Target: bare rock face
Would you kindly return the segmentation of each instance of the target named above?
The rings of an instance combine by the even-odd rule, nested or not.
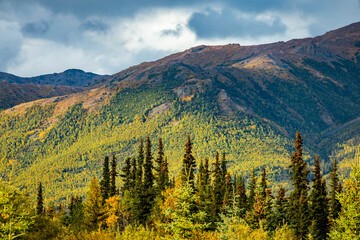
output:
[[[156,107],[151,110],[148,116],[150,117],[148,118],[152,118],[165,112],[171,108],[171,104],[170,102],[166,102],[166,103],[160,105]]]

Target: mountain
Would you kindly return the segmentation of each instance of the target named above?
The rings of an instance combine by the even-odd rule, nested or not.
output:
[[[58,73],[42,75],[34,77],[30,77],[26,78],[16,76],[8,73],[0,72],[0,81],[5,81],[9,83],[17,83],[19,84],[30,83],[42,85],[66,86],[83,87],[89,86],[92,82],[106,77],[106,76],[96,74],[89,72],[84,72],[83,70],[75,69],[69,69],[61,73]]]
[[[116,154],[120,169],[125,158],[136,154],[140,139],[149,136],[153,141],[153,153],[156,157],[157,138],[162,137],[172,174],[177,173],[181,166],[181,159],[187,135],[191,136],[195,156],[198,162],[206,157],[212,159],[217,151],[226,153],[230,171],[241,173],[248,177],[252,169],[258,170],[265,167],[270,181],[287,187],[289,158],[293,150],[292,141],[297,131],[301,131],[304,139],[305,159],[313,165],[315,155],[321,155],[323,172],[328,173],[331,166],[330,158],[337,157],[344,173],[348,167],[348,161],[353,158],[360,134],[360,23],[355,23],[327,33],[322,36],[254,46],[243,46],[236,44],[221,46],[198,46],[153,62],[143,63],[92,83],[93,88],[74,94],[29,102],[4,111],[0,114],[0,176],[5,179],[11,177],[14,182],[34,192],[37,184],[40,179],[47,190],[48,200],[63,201],[72,194],[83,195],[87,188],[87,184],[93,177],[101,174],[102,159],[107,155]]]
[[[0,109],[6,109],[25,102],[28,102],[43,98],[47,98],[56,96],[60,96],[78,92],[83,90],[83,88],[77,87],[65,86],[43,85],[36,84],[30,83],[21,84],[15,83],[9,83],[3,80],[0,84]]]
[[[97,81],[107,77],[105,76],[95,74],[76,69],[70,69],[60,73],[49,74],[28,78],[22,78],[8,73],[0,72],[0,110],[12,107],[21,103],[32,101],[39,99],[65,95],[82,91],[86,87],[90,86],[93,81]]]

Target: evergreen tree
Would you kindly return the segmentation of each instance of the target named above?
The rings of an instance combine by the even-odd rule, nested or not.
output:
[[[146,151],[145,155],[144,172],[144,182],[143,180],[144,191],[148,191],[153,188],[154,181],[153,168],[153,164],[151,152],[151,142],[149,137],[147,137],[146,142]]]
[[[90,184],[85,204],[85,220],[87,225],[89,229],[94,230],[98,228],[102,223],[104,219],[104,214],[102,200],[102,195],[101,190],[98,184],[98,180],[94,177]]]
[[[316,155],[315,164],[314,175],[312,189],[310,196],[311,203],[310,208],[312,223],[311,227],[310,232],[312,239],[319,240],[323,240],[327,239],[327,235],[329,231],[329,223],[328,216],[329,218],[328,203],[325,181],[322,181],[320,170],[320,166],[318,157]]]
[[[69,207],[69,220],[70,228],[75,231],[78,231],[82,230],[83,226],[84,218],[84,208],[82,200],[83,199],[79,196],[73,197],[75,196],[71,196]]]
[[[109,197],[111,197],[115,195],[116,193],[116,178],[118,174],[116,170],[117,165],[116,160],[116,158],[114,154],[112,160],[110,164],[111,168],[110,173],[110,184]],[[129,167],[130,165],[130,157],[129,159]],[[130,178],[129,179],[130,181]]]
[[[102,203],[104,204],[106,199],[108,199],[109,195],[110,187],[110,179],[109,162],[109,158],[107,155],[104,160],[103,169],[102,179],[100,182],[100,186],[102,199]]]
[[[143,209],[144,207],[143,216],[146,220],[147,219],[149,218],[154,202],[155,194],[153,186],[154,182],[154,176],[152,171],[153,169],[153,165],[151,151],[151,142],[149,138],[150,137],[147,137],[146,142],[145,160],[144,167],[144,171],[143,192],[143,198],[142,196],[143,204]]]
[[[138,152],[137,163],[136,180],[137,184],[139,184],[142,182],[143,174],[144,155],[143,142],[142,138],[140,141],[139,151]]]
[[[132,158],[131,167],[131,178],[130,182],[131,188],[130,188],[132,192],[135,188],[135,186],[137,171],[137,162],[135,157]]]
[[[180,173],[181,175],[181,179],[183,183],[188,182],[190,183],[193,188],[194,186],[194,173],[196,168],[196,164],[194,156],[192,154],[192,144],[190,138],[190,136],[188,136],[186,145],[185,146],[185,153],[183,157],[183,159],[182,168]]]
[[[43,191],[41,181],[39,184],[37,196],[37,197],[36,214],[38,215],[42,215],[44,212],[43,195]]]
[[[308,193],[308,181],[307,177],[309,172],[307,169],[307,163],[303,159],[302,149],[303,141],[299,132],[297,132],[296,136],[296,140],[294,141],[296,150],[291,157],[291,163],[289,167],[290,169],[291,178],[294,190],[290,193],[289,200],[289,210],[288,212],[289,216],[290,226],[294,231],[298,238],[303,239],[307,237],[310,222],[309,221]]]
[[[160,137],[159,139],[158,148],[158,152],[157,157],[155,161],[156,165],[155,167],[156,179],[155,179],[157,187],[158,193],[159,194],[165,189],[165,185],[163,181],[164,180],[164,176],[162,176],[163,172],[164,164],[164,156],[162,139]]]
[[[226,210],[226,208],[230,208],[232,206],[233,202],[233,186],[231,176],[228,172],[226,175],[225,182],[225,188],[223,200],[223,209]]]
[[[266,176],[266,171],[264,167],[263,170],[261,181],[260,184],[259,188],[260,187],[259,191],[260,195],[264,198],[266,198],[266,189],[268,188]]]
[[[250,210],[253,209],[253,206],[255,202],[255,191],[257,186],[256,185],[256,178],[255,171],[253,168],[252,173],[251,180],[249,186],[249,195],[248,199],[249,207]]]
[[[249,207],[248,204],[248,199],[246,193],[245,181],[243,177],[241,176],[237,178],[236,185],[235,197],[236,201],[236,206],[238,209],[240,218],[244,218]]]
[[[119,176],[121,177],[123,181],[123,185],[121,189],[122,195],[124,196],[125,191],[131,191],[133,186],[132,181],[133,181],[132,176],[131,167],[131,158],[129,157],[125,159],[125,163],[123,168],[122,169],[122,174]],[[136,169],[136,166],[135,167]]]
[[[199,195],[200,205],[200,209],[204,212],[206,213],[207,218],[207,222],[210,223],[214,222],[211,216],[212,216],[212,200],[211,193],[210,176],[209,165],[209,161],[206,157],[204,165],[202,161],[200,163],[198,177],[198,184],[197,184]]]
[[[212,197],[212,205],[213,215],[214,219],[218,219],[222,205],[223,201],[223,189],[222,174],[219,159],[219,153],[217,152],[216,154],[213,173],[213,178]]]
[[[280,187],[278,191],[277,190],[277,194],[275,202],[275,210],[274,212],[275,226],[281,226],[286,223],[287,223],[286,216],[287,218],[287,199],[285,195],[286,191],[283,187]]]
[[[333,220],[337,218],[341,210],[341,206],[339,201],[336,197],[336,195],[339,189],[339,185],[341,190],[341,183],[339,183],[339,179],[337,171],[337,162],[335,158],[332,170],[330,174],[330,196],[329,200],[330,218]]]
[[[227,164],[225,152],[223,152],[221,162],[220,161],[221,176],[223,184],[227,183],[226,182],[227,168],[226,164]]]
[[[146,220],[147,215],[146,208],[144,205],[147,203],[143,201],[145,193],[144,192],[143,179],[143,175],[144,155],[143,142],[141,139],[140,143],[138,155],[137,159],[136,174],[133,194],[131,204],[131,209],[132,219],[136,224],[140,224],[144,225],[146,223],[147,219]]]
[[[161,169],[161,177],[160,181],[162,188],[163,191],[166,188],[164,187],[170,186],[169,172],[168,165],[168,161],[166,157],[165,160],[162,164]]]

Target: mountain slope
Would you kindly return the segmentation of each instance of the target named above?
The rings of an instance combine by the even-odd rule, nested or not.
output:
[[[70,194],[84,194],[87,182],[95,175],[99,177],[103,157],[107,155],[116,154],[121,164],[125,157],[136,155],[139,140],[148,136],[155,142],[153,152],[156,148],[156,138],[162,137],[172,173],[176,173],[180,169],[184,143],[188,134],[192,137],[197,161],[206,157],[212,159],[216,151],[226,152],[230,170],[248,175],[252,168],[259,169],[266,166],[270,181],[287,184],[289,159],[292,149],[292,139],[297,131],[301,131],[305,140],[305,157],[311,164],[316,153],[324,160],[325,172],[329,170],[329,156],[335,156],[338,145],[359,137],[357,121],[360,115],[360,23],[356,23],[315,38],[300,39],[256,46],[242,46],[234,44],[223,46],[200,46],[151,62],[132,67],[94,83],[94,89],[66,96],[40,100],[20,105],[2,112],[0,116],[0,175],[7,180],[9,176],[9,160],[17,160],[12,166],[14,179],[19,185],[34,189],[40,178],[48,191],[49,200],[63,200]]]
[[[91,85],[94,81],[98,81],[107,77],[108,76],[103,76],[92,73],[85,72],[81,70],[74,69],[70,69],[60,73],[49,74],[28,78],[22,78],[8,73],[0,72],[0,110],[12,107],[21,103],[39,99],[65,95],[82,91],[87,87]]]
[[[10,83],[4,81],[0,83],[0,110],[3,109],[9,108],[22,103],[27,102],[33,101],[39,99],[65,95],[78,92],[83,90],[83,88],[77,87],[63,86],[45,85],[41,85],[29,83],[24,84]]]

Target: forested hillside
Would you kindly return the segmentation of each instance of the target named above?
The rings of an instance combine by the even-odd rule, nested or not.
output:
[[[4,111],[0,114],[0,174],[3,179],[12,181],[20,187],[28,189],[32,195],[40,180],[47,191],[46,201],[65,202],[70,195],[84,195],[88,184],[95,175],[99,178],[104,155],[116,155],[122,168],[126,157],[136,152],[134,146],[147,137],[163,139],[165,154],[168,158],[170,175],[175,176],[180,170],[183,148],[181,144],[188,135],[193,139],[194,156],[197,163],[207,157],[212,163],[217,151],[226,153],[229,171],[250,178],[253,167],[257,171],[265,166],[271,187],[281,182],[288,189],[289,175],[288,160],[291,153],[292,139],[297,131],[303,132],[304,140],[304,159],[313,167],[315,154],[320,156],[322,169],[326,175],[332,167],[332,158],[338,158],[340,167],[344,172],[348,172],[348,161],[354,157],[359,135],[358,120],[360,114],[360,23],[356,23],[315,38],[301,39],[256,46],[242,46],[234,44],[223,46],[200,46],[151,62],[138,65],[93,83],[93,88],[79,93],[26,103]]]

